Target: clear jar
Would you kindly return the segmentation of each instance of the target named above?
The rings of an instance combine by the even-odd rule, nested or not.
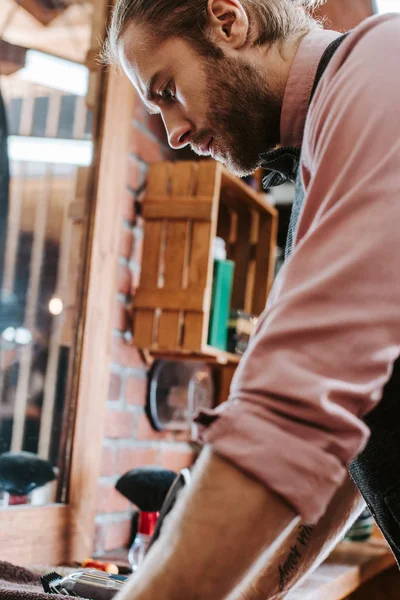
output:
[[[137,571],[144,559],[147,552],[151,537],[151,536],[145,534],[137,533],[137,534],[130,548],[128,557],[131,568],[133,573]]]
[[[142,563],[146,555],[151,539],[159,514],[158,512],[146,512],[142,511],[139,515],[138,530],[129,552],[128,557],[132,572],[136,572]]]

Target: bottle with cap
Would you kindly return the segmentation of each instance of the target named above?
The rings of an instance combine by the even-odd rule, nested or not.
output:
[[[159,512],[147,512],[141,511],[139,515],[138,530],[132,545],[129,551],[129,562],[133,572],[137,571],[144,559],[159,515]]]

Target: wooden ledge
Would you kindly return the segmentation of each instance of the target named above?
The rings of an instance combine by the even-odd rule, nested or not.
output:
[[[395,566],[395,560],[384,540],[374,538],[368,542],[342,542],[322,565],[295,590],[287,595],[287,600],[342,600],[348,598],[353,599],[352,594],[367,582],[384,573],[391,573],[391,567]],[[395,598],[400,598],[400,574],[396,573],[398,580],[397,596],[395,589],[392,596],[380,596],[370,595],[362,596],[363,600],[381,600]]]
[[[285,600],[398,600],[400,596],[400,575],[395,564],[395,560],[384,540],[379,538],[374,538],[370,541],[361,543],[353,542],[344,542],[339,544],[326,561],[294,591],[288,594]],[[117,563],[124,566],[128,565],[126,548],[103,554],[99,559]]]

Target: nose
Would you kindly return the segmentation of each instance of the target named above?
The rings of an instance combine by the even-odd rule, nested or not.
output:
[[[192,133],[192,126],[187,120],[183,119],[174,119],[174,121],[171,117],[167,118],[163,113],[162,117],[168,136],[168,141],[171,148],[176,149],[180,149],[186,146],[190,141]]]

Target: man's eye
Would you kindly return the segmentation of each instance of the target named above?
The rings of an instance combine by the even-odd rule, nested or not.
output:
[[[159,93],[161,94],[159,94],[162,100],[166,101],[170,101],[175,100],[175,93],[169,88],[165,88],[164,90]]]

